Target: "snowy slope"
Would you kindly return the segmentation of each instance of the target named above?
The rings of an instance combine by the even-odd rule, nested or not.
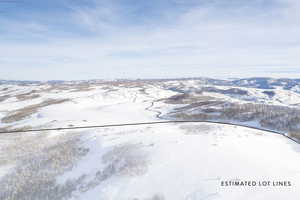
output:
[[[109,200],[146,199],[166,199],[179,200],[188,199],[192,200],[205,199],[220,199],[224,200],[243,199],[300,199],[300,167],[300,146],[281,136],[245,128],[217,125],[204,123],[198,124],[192,124],[180,125],[161,125],[133,128],[116,128],[108,130],[96,130],[86,134],[90,138],[85,145],[91,150],[88,154],[75,168],[58,179],[58,183],[63,183],[68,179],[77,178],[85,174],[87,181],[83,183],[83,188],[89,188],[86,192],[76,191],[71,199],[80,199],[91,200],[96,198]],[[232,181],[234,180],[262,182],[267,181],[290,181],[292,185],[288,187],[279,186],[251,187],[235,186],[229,187],[221,186],[221,181]]]
[[[229,200],[247,199],[251,200],[274,199],[300,199],[300,145],[283,136],[247,128],[209,123],[195,123],[173,124],[163,124],[93,129],[85,130],[35,132],[23,134],[0,134],[0,199],[7,200],[15,199],[30,200],[51,199],[60,200],[64,199],[83,200],[191,200],[212,199]],[[296,90],[284,90],[281,86],[271,89],[242,87],[238,85],[213,85],[202,80],[171,80],[173,81],[123,82],[58,84],[0,85],[0,130],[5,130],[96,125],[156,121],[163,120],[160,116],[165,116],[179,108],[190,105],[202,99],[205,106],[210,99],[227,103],[245,104],[246,103],[276,105],[284,106],[293,109],[299,109],[300,96]],[[258,184],[270,180],[270,186],[222,186],[222,183],[231,181],[254,181]],[[188,102],[168,103],[167,99],[182,94],[192,95]],[[272,183],[285,182],[292,186],[273,186]],[[244,95],[235,94],[236,91],[247,91]],[[274,91],[274,96],[267,95],[266,91]],[[259,123],[253,125],[260,127]]]

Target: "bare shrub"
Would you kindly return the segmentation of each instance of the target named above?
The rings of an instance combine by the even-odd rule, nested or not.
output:
[[[105,167],[97,172],[95,176],[92,180],[85,184],[81,185],[80,190],[81,192],[85,192],[99,185],[110,178],[114,176],[137,176],[145,174],[147,170],[148,159],[146,154],[141,150],[140,145],[134,144],[126,144],[114,147],[113,149],[102,156],[102,161],[105,165]]]
[[[300,131],[296,132],[292,132],[291,131],[290,136],[299,140],[300,142]]]
[[[56,104],[59,104],[68,101],[68,99],[48,99],[48,100],[41,102],[42,103],[32,105],[19,109],[9,112],[1,121],[4,123],[11,123],[13,122],[22,120],[37,112],[38,110],[39,109],[48,106]]]
[[[186,120],[214,120],[227,122],[230,121],[235,121],[244,122],[257,121],[262,127],[274,130],[281,131],[288,133],[295,132],[300,132],[300,110],[293,108],[283,106],[260,104],[254,104],[250,103],[244,104],[232,103],[217,101],[207,102],[198,102],[190,104],[190,105],[175,109],[175,112],[167,114],[170,116],[177,119]]]
[[[170,104],[189,104],[198,102],[209,101],[214,99],[213,97],[207,96],[202,96],[194,95],[186,93],[182,94],[175,95],[165,99],[165,103]]]
[[[104,171],[103,170],[104,174],[108,174],[127,175],[131,176],[144,174],[147,170],[147,157],[140,149],[138,145],[131,144],[128,144],[116,147],[111,151],[105,154],[102,158],[102,160],[104,164],[108,164]]]
[[[33,90],[30,92],[18,95],[16,97],[18,100],[23,101],[32,99],[39,98],[40,96],[40,95],[35,93],[38,91],[35,90]]]
[[[38,200],[42,199],[49,200],[58,199],[56,200],[65,199],[71,196],[73,191],[77,190],[84,177],[84,175],[76,179],[67,181],[64,185],[58,185],[56,182],[56,177],[71,169],[76,161],[86,154],[87,150],[83,149],[78,146],[79,139],[76,137],[59,137],[55,140],[51,140],[42,134],[37,135],[17,136],[7,136],[9,140],[16,141],[3,150],[5,153],[5,157],[1,159],[6,161],[10,164],[15,163],[16,167],[2,178],[0,184],[0,200]]]
[[[179,127],[184,130],[186,135],[191,135],[207,133],[213,129],[213,127],[207,124],[199,124],[195,125],[183,125]]]
[[[2,102],[6,100],[12,96],[8,95],[2,95],[4,96],[0,96],[0,102]]]

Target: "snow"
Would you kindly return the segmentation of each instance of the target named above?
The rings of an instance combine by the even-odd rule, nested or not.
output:
[[[124,144],[140,144],[135,152],[146,152],[146,156],[149,161],[146,174],[134,176],[115,174],[109,179],[104,181],[91,190],[78,194],[76,199],[92,200],[96,196],[101,199],[149,199],[159,194],[166,199],[178,200],[187,199],[200,199],[209,197],[213,199],[283,199],[295,199],[300,198],[299,188],[300,184],[300,173],[299,169],[300,163],[300,146],[279,135],[238,127],[224,126],[204,123],[199,125],[195,124],[184,124],[199,130],[192,133],[182,130],[182,125],[173,125],[175,124],[135,128],[117,128],[110,130],[109,136],[103,137],[103,134],[108,132],[99,130],[91,133],[92,139],[85,144],[92,150],[73,172],[77,177],[88,173],[91,178],[95,173],[97,166],[99,171],[104,166],[101,162],[101,156],[111,148]],[[291,181],[292,187],[221,187],[221,181],[237,180],[236,179],[247,181]],[[209,130],[201,131],[201,125],[209,126]]]
[[[73,193],[70,199],[85,200],[103,199],[108,200],[188,200],[211,199],[229,200],[240,199],[258,200],[269,199],[300,199],[300,145],[283,136],[249,128],[208,123],[196,123],[174,124],[164,124],[104,128],[85,130],[54,132],[48,132],[47,139],[54,141],[57,137],[73,133],[80,134],[81,147],[89,150],[85,156],[79,159],[73,168],[56,178],[56,183],[63,186],[69,181],[84,177],[83,181]],[[13,96],[0,104],[0,119],[4,117],[8,112],[42,102],[47,99],[70,99],[65,102],[40,108],[37,112],[20,121],[5,124],[1,122],[0,127],[11,126],[16,129],[24,126],[39,127],[59,127],[97,125],[159,121],[158,115],[163,115],[183,105],[166,104],[162,99],[170,97],[179,93],[165,89],[163,84],[145,84],[140,87],[110,86],[109,90],[102,85],[94,85],[90,91],[61,90],[43,91],[51,86],[45,85],[23,86],[11,85],[8,91],[1,91],[1,94],[7,93]],[[203,94],[232,102],[244,103],[248,102],[290,106],[300,101],[300,95],[294,91],[286,91],[281,88],[274,89],[276,95],[271,99],[263,93],[262,89],[239,87],[248,91],[250,97],[238,96],[231,96],[223,94],[208,92]],[[263,181],[290,181],[292,185],[287,187],[273,186],[255,186],[251,187],[233,186],[221,186],[222,181],[233,181],[233,180],[262,182]],[[191,88],[198,87],[200,81],[168,81],[164,85]],[[39,98],[22,101],[17,100],[13,95],[22,94],[34,90],[40,90]],[[13,170],[13,165],[0,165],[0,178]],[[258,121],[244,122],[244,124],[260,127]],[[6,154],[3,142],[0,146],[1,154]],[[216,86],[220,89],[229,89],[229,86]]]

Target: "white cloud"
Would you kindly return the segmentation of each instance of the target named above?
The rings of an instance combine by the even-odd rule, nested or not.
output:
[[[85,27],[97,35],[90,38],[48,38],[51,42],[7,44],[0,46],[0,52],[3,57],[0,61],[3,69],[2,78],[13,79],[78,79],[101,78],[135,78],[195,76],[209,76],[214,77],[231,76],[286,76],[287,74],[280,73],[280,67],[293,71],[299,69],[300,63],[299,55],[300,51],[300,27],[297,21],[299,2],[290,0],[286,3],[281,0],[275,0],[284,5],[282,7],[268,10],[264,13],[245,6],[226,9],[215,7],[211,4],[206,7],[195,7],[185,11],[176,17],[172,23],[154,26],[145,24],[141,25],[127,24],[122,21],[118,5],[110,4],[99,4],[95,7],[73,8],[73,22]],[[298,74],[293,72],[293,77],[300,77],[300,69]]]

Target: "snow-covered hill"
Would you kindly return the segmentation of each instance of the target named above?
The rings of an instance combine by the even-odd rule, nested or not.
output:
[[[229,199],[300,199],[300,145],[284,136],[238,126],[233,126],[210,123],[191,123],[177,124],[164,124],[102,128],[97,129],[52,131],[10,134],[0,134],[0,199],[23,199],[27,200],[54,199],[84,199],[124,200]],[[69,83],[61,82],[57,83],[5,84],[0,85],[0,130],[3,131],[126,123],[158,121],[169,119],[179,119],[183,116],[199,119],[204,116],[212,116],[217,120],[234,120],[236,124],[250,124],[257,127],[280,130],[297,138],[300,96],[296,89],[288,90],[279,85],[273,89],[257,88],[232,84],[233,81],[203,80],[194,79],[190,80],[178,80],[98,81],[88,82],[84,81]],[[243,183],[251,180],[251,186],[225,186],[231,183]],[[270,184],[265,187],[258,184]]]
[[[300,175],[299,171],[300,161],[298,145],[279,136],[244,128],[223,126],[203,123],[197,124],[151,126],[138,128],[130,128],[126,130],[120,130],[116,129],[110,130],[110,134],[103,136],[103,131],[96,131],[85,136],[92,138],[85,145],[91,150],[84,159],[70,172],[59,178],[58,182],[62,183],[69,179],[77,179],[85,173],[86,177],[81,183],[89,190],[85,192],[75,192],[73,199],[94,199],[95,195],[101,199],[168,199],[177,200],[220,199],[224,200],[241,199],[295,199],[300,198]],[[221,186],[229,181],[255,181],[256,186]],[[274,186],[274,184],[280,184],[285,182],[292,186]],[[266,181],[270,181],[270,186],[258,186]],[[98,155],[99,160],[95,160],[94,155]],[[91,182],[95,183],[88,188]]]

